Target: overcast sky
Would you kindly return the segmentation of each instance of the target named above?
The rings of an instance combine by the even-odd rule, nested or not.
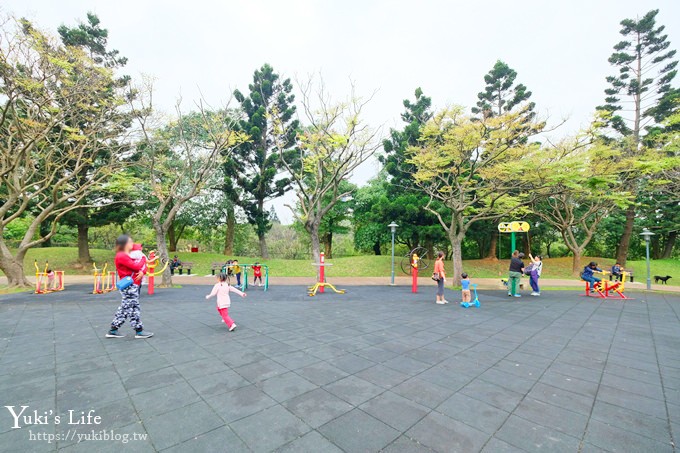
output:
[[[680,48],[680,0],[612,0],[512,1],[394,0],[211,0],[109,0],[3,0],[0,9],[34,20],[42,29],[55,30],[61,24],[73,25],[89,11],[95,12],[109,31],[111,46],[130,59],[125,72],[131,75],[150,74],[156,78],[156,102],[170,112],[180,93],[187,109],[200,93],[215,107],[226,101],[235,87],[245,92],[254,70],[267,61],[283,76],[304,78],[320,71],[330,91],[341,97],[349,92],[349,79],[355,80],[361,94],[378,90],[367,112],[367,118],[374,126],[399,127],[403,98],[412,97],[415,88],[420,86],[438,108],[452,104],[472,106],[483,86],[483,76],[499,58],[518,71],[518,80],[528,86],[540,113],[555,123],[566,117],[569,121],[555,133],[568,134],[588,123],[595,106],[602,102],[605,77],[613,71],[606,61],[619,38],[620,19],[640,16],[651,9],[660,8],[659,22],[666,25],[673,48]],[[363,183],[379,171],[375,161],[358,170],[353,181]],[[291,217],[281,199],[274,203],[280,218],[288,222]]]

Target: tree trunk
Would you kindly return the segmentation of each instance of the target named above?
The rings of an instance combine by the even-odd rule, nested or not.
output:
[[[0,268],[8,279],[8,286],[11,288],[17,287],[28,288],[33,286],[31,284],[26,278],[24,273],[23,262],[26,252],[19,252],[14,257],[3,242],[0,242]]]
[[[260,255],[262,259],[269,259],[268,246],[267,248],[266,238],[264,233],[260,233],[259,237]]]
[[[551,253],[551,248],[552,242],[548,242],[546,245],[546,253],[548,258],[552,258]]]
[[[167,237],[168,235],[169,251],[172,252],[176,252],[177,250],[177,243],[178,239],[176,236],[175,226],[175,222],[173,221],[169,227]]]
[[[630,243],[632,236],[636,214],[635,205],[630,205],[625,212],[626,220],[623,232],[620,241],[617,253],[616,260],[618,262],[623,266],[625,266],[627,259]]]
[[[373,249],[374,253],[376,256],[381,255],[381,245],[379,241],[376,241],[373,246]]]
[[[234,245],[235,223],[235,217],[234,206],[230,204],[227,210],[227,215],[226,230],[224,248],[223,253],[226,255],[233,255]]]
[[[428,236],[426,236],[424,242],[424,246],[427,251],[427,256],[431,259],[435,259],[435,253],[433,240]]]
[[[447,279],[448,283],[452,284],[453,286],[457,286],[461,284],[461,275],[463,271],[462,260],[462,241],[465,235],[464,234],[460,235],[452,234],[449,236],[450,240],[452,251],[451,257],[453,262],[453,273]]]
[[[485,258],[490,259],[497,260],[497,253],[498,237],[499,233],[494,231],[491,235],[488,250]]]
[[[531,239],[528,235],[532,233],[527,232],[526,236],[524,236],[524,254],[528,257],[531,253]]]
[[[89,226],[87,221],[77,224],[78,236],[78,259],[80,264],[86,265],[92,262],[92,260],[89,249],[89,236],[88,238]]]
[[[659,259],[660,255],[660,239],[658,235],[651,237],[651,251],[650,249],[652,259]]]
[[[305,226],[310,236],[312,251],[312,258],[315,263],[319,263],[320,257],[320,241],[319,234],[320,220],[310,222]]]
[[[674,245],[677,238],[678,232],[676,231],[672,231],[668,233],[665,243],[663,251],[660,257],[662,259],[667,259],[671,258]]]
[[[40,236],[43,237],[47,236],[50,233],[51,229],[51,221],[46,219],[40,223],[39,232],[40,230]],[[45,248],[52,246],[52,242],[51,237],[50,237],[39,246]]]
[[[324,241],[325,257],[329,259],[332,258],[332,246],[333,236],[331,231],[324,236]]]
[[[579,250],[575,250],[577,251],[572,250],[573,255],[572,264],[572,273],[575,277],[576,276],[580,275],[581,267],[581,260],[582,252]]]
[[[166,233],[163,229],[162,225],[158,222],[154,221],[154,228],[156,235],[157,249],[158,255],[162,258],[160,260],[169,259],[169,255],[168,250],[166,239]],[[169,265],[165,270],[162,275],[160,287],[172,287],[172,276],[170,272]]]

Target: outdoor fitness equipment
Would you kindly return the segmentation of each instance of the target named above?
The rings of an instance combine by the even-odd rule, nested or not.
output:
[[[94,279],[93,286],[93,290],[92,294],[102,294],[110,292],[115,288],[116,278],[116,273],[112,271],[106,272],[108,264],[106,262],[102,269],[96,268],[96,262],[93,262],[93,275]]]
[[[400,265],[402,272],[407,275],[411,275],[413,272],[413,255],[417,255],[418,259],[418,270],[422,271],[428,268],[430,260],[428,256],[428,249],[419,246],[414,248],[407,254],[402,258]]]
[[[44,271],[41,271],[35,259],[34,264],[36,271],[36,285],[35,294],[44,294],[52,292],[64,290],[64,271],[54,271],[48,272],[49,268],[48,261],[45,261]]]
[[[592,297],[606,299],[625,299],[630,300],[632,299],[624,294],[625,288],[625,281],[630,272],[623,271],[621,281],[611,282],[604,278],[599,282],[595,284],[592,288],[595,292],[591,292],[590,282],[585,281],[585,293],[580,295],[586,297]],[[606,271],[596,272],[605,276],[610,273]]]
[[[502,222],[498,224],[499,239],[498,244],[498,271],[499,275],[502,275],[501,267],[501,259],[503,259],[501,251],[502,242],[500,239],[500,234],[509,233],[511,238],[510,257],[512,257],[512,253],[516,250],[516,233],[526,233],[528,248],[530,248],[530,235],[529,237],[530,223],[523,221],[513,221],[511,222]],[[509,282],[507,278],[501,278],[502,285],[507,287],[510,292]],[[523,284],[519,282],[519,289],[523,289]]]
[[[412,293],[417,293],[418,283],[418,270],[420,261],[420,257],[414,252],[411,256],[411,265],[412,271],[411,269],[412,283]]]
[[[510,252],[511,256],[516,247],[516,233],[527,233],[527,241],[529,240],[529,236],[530,224],[524,221],[513,221],[511,222],[502,222],[498,224],[498,229],[499,233],[510,233],[511,237],[511,243]],[[501,259],[500,252],[500,246],[499,249],[499,259]]]
[[[244,291],[248,289],[248,269],[254,266],[251,264],[239,264],[243,269],[243,279],[241,287],[241,290]],[[264,273],[263,282],[264,280],[263,290],[266,291],[268,290],[269,281],[268,280],[268,265],[258,264],[264,269]]]
[[[472,284],[471,286],[473,287],[474,293],[474,300],[470,302],[461,302],[461,306],[464,308],[468,308],[473,306],[479,308],[480,306],[480,302],[478,298],[477,289],[477,284]]]
[[[165,271],[169,264],[169,260],[165,259],[164,265],[162,269],[158,272],[154,272],[154,270],[161,262],[161,258],[159,254],[157,257],[157,251],[152,250],[149,253],[146,264],[147,268],[146,276],[148,277],[148,295],[153,295],[155,292],[154,284],[155,280],[155,276],[159,276]]]
[[[333,285],[325,281],[325,266],[330,266],[333,264],[325,262],[325,256],[324,252],[320,252],[320,263],[312,263],[313,266],[318,266],[319,270],[318,275],[318,281],[312,286],[308,287],[308,296],[315,296],[317,292],[324,293],[325,291],[325,287],[328,287],[336,293],[340,294],[344,294],[346,290],[340,290],[336,289]]]

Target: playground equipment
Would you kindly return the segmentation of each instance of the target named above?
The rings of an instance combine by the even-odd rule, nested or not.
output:
[[[474,293],[474,300],[470,302],[461,302],[461,306],[464,308],[469,308],[473,306],[479,308],[480,306],[480,302],[478,298],[477,289],[477,284],[472,284],[471,286],[473,287]]]
[[[40,270],[37,260],[33,262],[36,269],[36,285],[35,294],[44,294],[52,292],[64,290],[64,271],[53,271],[49,269],[48,261],[45,261],[45,266],[43,271]]]
[[[632,299],[624,294],[625,288],[625,282],[629,272],[624,271],[620,281],[609,281],[603,278],[601,282],[597,282],[591,289],[590,282],[585,281],[585,293],[580,296],[591,297],[606,299],[625,299],[630,300]],[[610,273],[606,270],[601,272],[597,272],[605,276]]]
[[[415,252],[411,256],[411,265],[412,271],[411,269],[412,281],[412,293],[417,293],[418,285],[418,270],[419,266],[420,258]]]
[[[93,290],[92,294],[102,294],[110,292],[115,289],[116,277],[116,273],[113,271],[106,272],[108,264],[106,262],[102,269],[96,268],[96,262],[93,262],[93,275],[94,279],[93,286]]]
[[[312,263],[313,266],[318,266],[319,270],[318,275],[318,281],[312,286],[308,287],[308,292],[309,296],[315,296],[317,292],[324,293],[325,291],[325,287],[328,287],[336,293],[340,294],[344,294],[346,290],[340,290],[336,289],[333,285],[325,281],[325,266],[330,266],[333,264],[325,262],[325,255],[322,251],[320,254],[320,263]]]
[[[411,275],[413,271],[413,257],[415,254],[418,258],[418,269],[422,271],[429,267],[430,261],[427,249],[419,246],[414,248],[407,254],[402,258],[400,265],[403,273],[407,275]]]
[[[242,264],[244,265],[239,264],[243,269],[243,277],[241,289],[244,291],[248,289],[248,269],[253,267],[253,264]],[[265,291],[267,291],[269,282],[268,279],[268,266],[261,264],[257,264],[262,267],[264,271],[263,282],[264,282],[263,289]]]
[[[155,281],[155,277],[161,275],[169,265],[169,260],[165,259],[164,267],[158,272],[154,272],[154,270],[161,262],[161,257],[157,255],[157,251],[153,250],[149,252],[146,265],[147,267],[147,271],[145,275],[148,277],[148,295],[152,295],[155,293],[155,289],[154,285]]]
[[[527,233],[527,240],[529,240],[529,236],[530,224],[524,221],[514,221],[510,222],[503,222],[499,223],[498,228],[499,233],[510,233],[511,238],[510,255],[516,248],[516,233]],[[500,257],[500,246],[499,248],[499,259]]]

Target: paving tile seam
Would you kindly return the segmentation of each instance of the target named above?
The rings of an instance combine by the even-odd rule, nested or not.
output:
[[[587,422],[580,440],[578,452],[580,453],[583,449],[585,443],[586,443],[585,439],[588,433],[589,426],[592,419],[592,415],[599,393],[600,389],[602,385],[602,380],[604,376],[604,371],[606,368],[609,358],[609,352],[610,352],[619,327],[621,318],[623,314],[623,309],[621,309],[612,335],[612,339],[610,343],[608,352],[603,365],[599,380],[588,416]]]
[[[155,451],[158,451],[153,442],[143,421],[139,414],[139,410],[135,404],[135,401],[127,388],[124,384],[124,380],[119,371],[115,361],[111,357],[110,353],[104,346],[106,338],[100,336],[96,336],[103,348],[104,352],[111,363],[125,392],[125,394],[135,409],[135,415],[141,427],[144,431],[150,444]],[[96,332],[98,331],[92,323],[92,318],[87,318],[91,328]],[[81,304],[77,303],[80,309]]]
[[[550,368],[557,358],[562,351],[564,351],[574,338],[587,324],[597,311],[598,307],[594,307],[586,319],[582,320],[581,328],[577,332],[573,334],[570,340],[566,342],[550,363],[545,368],[534,384],[530,387],[515,406],[512,411],[508,411],[509,413],[503,422],[499,426],[493,434],[488,438],[486,442],[482,445],[481,450],[483,450],[489,442],[490,440],[494,438],[505,424],[512,415],[522,418],[524,418],[514,413],[518,406],[523,402],[545,373]],[[559,315],[553,318],[553,322],[547,324],[544,328],[539,330],[529,337],[523,342],[501,359],[500,359],[495,363],[498,363],[506,357],[512,353],[516,351],[524,344],[547,329],[552,328],[554,323],[567,313],[580,307],[582,302],[578,301],[574,301],[571,306],[566,309]],[[469,395],[465,395],[476,400],[483,402],[476,397]],[[510,443],[511,442],[504,441],[513,446],[514,447],[522,449],[522,448]],[[486,402],[484,403],[497,407],[490,403]],[[440,403],[435,410],[442,405]],[[473,378],[469,383],[465,385],[467,385],[475,379]],[[493,365],[486,369],[489,370]],[[552,405],[552,404],[545,402],[544,403]],[[548,429],[552,429],[550,428],[546,427]],[[461,387],[464,388],[465,386]]]
[[[649,309],[649,304],[646,304],[649,325],[652,342],[654,346],[655,355],[659,374],[659,378],[661,383],[661,388],[663,397],[663,401],[667,419],[667,423],[668,433],[670,437],[670,443],[674,451],[676,451],[676,445],[674,439],[673,426],[671,422],[671,417],[666,396],[666,388],[664,384],[664,379],[660,364],[657,347],[656,346],[656,338],[651,323],[651,317]],[[664,301],[668,303],[665,297],[664,296]]]

